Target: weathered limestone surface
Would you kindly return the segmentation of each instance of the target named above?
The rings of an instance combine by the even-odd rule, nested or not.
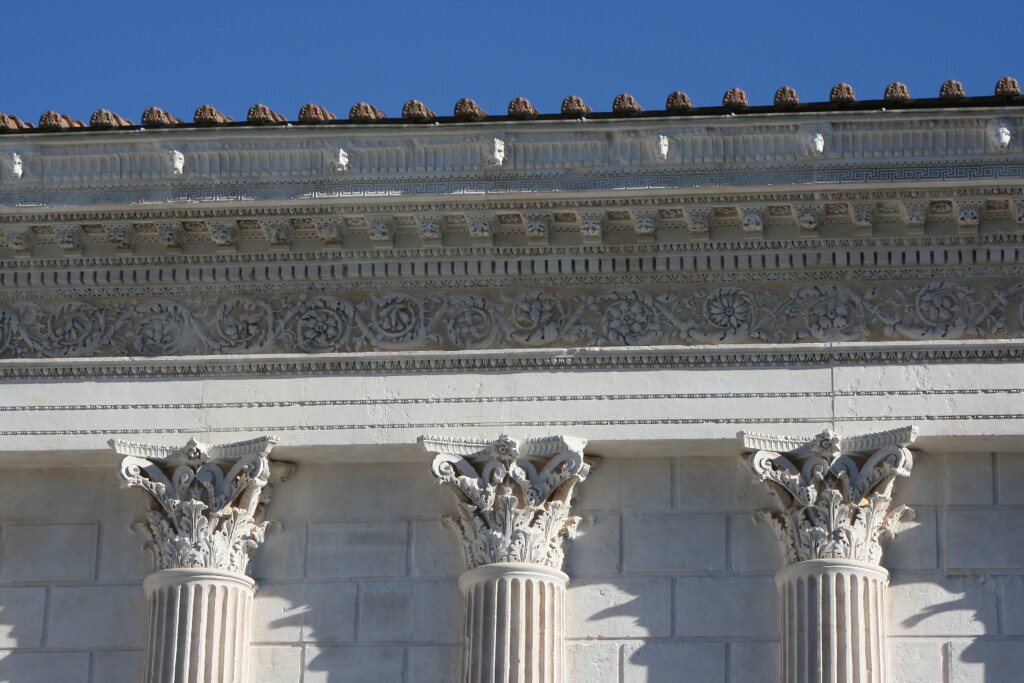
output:
[[[464,683],[560,683],[566,674],[564,644],[564,602],[568,576],[562,572],[564,538],[573,536],[580,518],[568,516],[573,487],[587,477],[590,467],[583,459],[584,441],[569,437],[552,437],[521,442],[504,435],[492,442],[421,437],[420,444],[435,456],[430,468],[439,482],[455,489],[459,502],[459,517],[446,520],[460,535],[468,569],[458,580],[465,597],[466,625],[462,675]]]
[[[145,523],[157,571],[146,577],[143,585],[151,607],[145,680],[149,683],[248,683],[255,581],[245,574],[251,555],[263,541],[266,523],[260,520],[271,468],[267,457],[277,439],[262,437],[248,441],[211,446],[191,440],[180,449],[114,440],[109,444],[123,459],[118,470],[125,486],[141,488],[152,496],[152,506]]]
[[[840,683],[884,683],[889,681],[886,619],[888,571],[871,563],[835,559],[831,560],[809,560],[790,565],[777,573],[776,580],[780,592],[784,633],[782,648],[782,681],[826,681]]]
[[[250,679],[250,647],[255,581],[239,573],[208,569],[165,569],[149,575],[144,584],[150,607],[149,643],[145,679],[149,683],[181,683],[194,681],[198,683],[247,683]]]
[[[1024,664],[1021,456],[1024,317],[1024,128],[1017,99],[1004,87],[1005,106],[917,108],[907,99],[880,110],[805,111],[788,89],[770,116],[742,108],[741,92],[729,95],[736,116],[658,116],[620,100],[628,119],[594,118],[574,99],[564,120],[386,124],[370,106],[357,107],[372,123],[21,133],[0,138],[0,680],[135,683],[146,676],[146,584],[158,624],[166,626],[173,600],[227,600],[221,623],[194,612],[150,647],[173,647],[192,672],[244,659],[246,648],[210,651],[219,631],[252,621],[251,678],[266,683],[372,680],[434,683],[485,672],[607,683],[689,680],[751,683],[782,669],[798,678],[821,666],[836,680],[881,676],[886,643],[891,682],[1014,680]],[[886,474],[864,501],[844,494],[839,457],[795,487],[775,516],[786,542],[780,546],[750,516],[773,502],[736,457],[736,430],[795,435],[796,449],[827,427],[846,433],[884,432],[919,425],[915,473],[888,491]],[[249,560],[264,531],[257,501],[275,475],[256,468],[229,510],[146,473],[188,438],[221,443],[272,432],[280,437],[278,453],[303,464],[273,504],[281,529]],[[508,482],[516,505],[472,463],[502,431],[517,435],[521,450],[554,434],[576,434],[568,479],[548,491],[532,473]],[[160,565],[155,575],[125,527],[139,501],[117,492],[107,439],[142,442],[158,457],[131,474],[155,496],[149,528]],[[444,473],[463,506],[452,536],[436,520],[457,509],[427,473],[417,436],[428,433],[464,447]],[[917,512],[886,551],[887,591],[879,543],[904,503]],[[603,462],[581,487],[583,441]],[[246,570],[261,586],[246,617]],[[858,585],[889,610],[851,599]],[[788,445],[767,448],[793,462]],[[670,108],[689,112],[681,92]],[[512,116],[533,116],[524,100]],[[277,118],[261,108],[254,123]]]
[[[776,498],[777,508],[762,515],[772,526],[789,564],[775,575],[782,602],[782,680],[791,683],[885,683],[888,679],[888,640],[886,636],[888,571],[879,565],[884,543],[894,537],[903,516],[912,513],[906,506],[891,507],[895,479],[910,476],[914,457],[906,447],[916,439],[917,429],[912,427],[885,432],[844,438],[828,429],[811,440],[741,432],[744,449],[757,449],[749,458],[750,467]]]
[[[609,683],[675,680],[682,666],[697,680],[758,681],[781,670],[780,629],[783,605],[773,577],[786,562],[770,530],[750,514],[771,504],[770,494],[736,455],[735,437],[730,456],[605,457],[580,487],[571,513],[582,517],[577,538],[566,546],[565,655],[568,679]],[[437,519],[454,511],[454,498],[428,474],[423,457],[419,462],[303,463],[290,480],[275,488],[269,513],[281,523],[251,560],[251,574],[260,583],[254,602],[251,678],[264,682],[328,681],[342,674],[380,680],[407,679],[416,683],[460,680],[464,615],[458,580],[466,568],[460,540]],[[6,468],[0,482],[0,679],[46,681],[56,674],[73,683],[139,683],[145,675],[149,604],[141,584],[153,567],[126,523],[139,513],[139,498],[121,490],[109,467],[55,467],[45,471],[46,496],[39,496],[39,469]],[[916,513],[885,550],[884,563],[890,572],[888,632],[892,682],[934,683],[943,679],[979,683],[1010,679],[1024,642],[1024,581],[1010,551],[1020,544],[1015,521],[1024,456],[1019,453],[925,453],[894,489],[894,503],[911,505]],[[945,514],[963,520],[955,529],[939,522]],[[273,455],[288,459],[289,450],[278,444]]]
[[[459,584],[465,597],[467,643],[463,656],[463,681],[475,683],[524,682],[553,683],[564,680],[565,671],[564,634],[564,602],[568,576],[560,571],[532,563],[499,563],[481,566],[467,571],[460,577]]]

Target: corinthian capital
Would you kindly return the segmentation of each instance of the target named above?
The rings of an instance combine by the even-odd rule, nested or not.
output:
[[[434,456],[431,468],[439,483],[453,487],[459,500],[459,516],[445,519],[463,539],[468,567],[473,568],[493,563],[524,562],[560,569],[563,561],[563,540],[574,533],[579,518],[569,516],[570,499],[574,486],[586,478],[590,468],[583,458],[585,440],[561,436],[519,441],[503,435],[496,441],[448,439],[424,436],[418,442]]]
[[[211,446],[191,440],[181,448],[156,446],[113,439],[108,443],[122,458],[118,472],[126,487],[140,487],[152,496],[153,504],[143,524],[151,539],[145,545],[153,552],[157,570],[195,568],[216,569],[244,573],[251,555],[263,540],[267,522],[257,520],[262,514],[264,491],[270,476],[270,464],[267,457],[277,440],[273,437],[262,437],[252,440]]]
[[[768,484],[778,503],[778,509],[761,513],[772,525],[790,563],[820,559],[845,559],[879,564],[884,544],[894,536],[900,519],[909,509],[902,505],[890,510],[891,494],[896,478],[909,476],[914,458],[907,447],[918,435],[914,426],[884,432],[844,438],[828,430],[811,439],[740,432],[743,448],[754,451],[748,461],[760,481]]]

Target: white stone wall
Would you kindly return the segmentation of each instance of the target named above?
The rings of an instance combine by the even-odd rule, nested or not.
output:
[[[773,575],[783,562],[769,528],[754,521],[752,511],[768,503],[740,457],[636,457],[603,459],[581,486],[575,511],[584,517],[581,536],[567,549],[567,632],[571,681],[592,683],[677,680],[682,670],[690,681],[773,681],[777,679],[779,618]],[[253,679],[260,682],[397,681],[432,683],[457,679],[463,617],[456,579],[464,567],[455,535],[436,521],[454,510],[454,498],[434,482],[425,456],[423,462],[322,464],[302,463],[292,479],[274,488],[268,516],[280,522],[256,556],[252,572],[258,582]],[[0,681],[137,683],[144,663],[146,604],[140,583],[152,566],[129,522],[145,507],[144,495],[119,488],[113,466],[70,469],[4,469],[0,481]],[[897,482],[896,499],[914,506],[918,515],[891,545],[882,564],[892,569],[890,632],[894,682],[1012,681],[1024,665],[1024,454],[931,454],[922,452],[910,478]]]

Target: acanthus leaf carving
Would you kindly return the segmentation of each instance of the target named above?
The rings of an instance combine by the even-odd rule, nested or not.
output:
[[[569,343],[591,346],[610,346],[867,341],[891,337],[911,340],[1014,337],[1024,332],[1024,281],[999,285],[935,280],[891,285],[887,283],[744,286],[590,289],[572,292],[532,288],[515,293],[465,292],[419,294],[403,292],[355,295],[251,295],[4,302],[0,305],[0,358],[142,355],[203,355],[213,353],[311,353],[402,349],[473,349],[531,347]],[[171,238],[181,241],[179,229]]]
[[[743,448],[755,451],[749,457],[749,463],[759,481],[769,486],[777,502],[777,509],[759,513],[772,526],[789,563],[821,559],[843,559],[879,564],[885,543],[896,535],[901,520],[913,513],[905,505],[891,507],[895,478],[910,476],[914,458],[908,447],[917,437],[917,428],[909,427],[874,434],[844,438],[828,429],[812,439],[740,432]]]
[[[575,485],[586,478],[590,469],[583,456],[584,440],[571,437],[555,436],[520,441],[503,435],[495,440],[453,439],[425,436],[418,439],[421,446],[435,456],[430,467],[439,484],[453,488],[459,501],[459,514],[445,520],[461,537],[468,568],[503,562],[525,562],[560,569],[564,558],[563,540],[573,536],[580,519],[570,515],[570,501]]]
[[[156,570],[184,568],[203,568],[245,573],[250,557],[263,541],[267,522],[262,520],[262,507],[267,501],[266,490],[271,473],[268,455],[277,441],[275,437],[261,437],[253,440],[210,446],[191,439],[181,448],[156,446],[114,439],[108,443],[122,458],[118,472],[125,486],[139,488],[152,496],[152,506],[141,526],[150,537],[145,546],[153,552]]]

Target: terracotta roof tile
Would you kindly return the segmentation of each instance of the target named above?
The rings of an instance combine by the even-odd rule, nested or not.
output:
[[[175,117],[168,112],[157,107],[149,107],[144,112],[142,116],[142,124],[149,126],[161,126],[181,124],[182,120]]]
[[[210,105],[202,105],[195,111],[194,118],[194,122],[198,125],[215,125],[235,121],[232,117],[227,116]]]
[[[961,82],[954,80],[947,80],[942,85],[940,89],[939,96],[941,99],[948,100],[958,100],[964,98],[966,95],[964,87]]]
[[[903,102],[911,98],[908,87],[903,83],[898,81],[889,84],[886,88],[884,94],[884,99],[888,102]]]
[[[29,129],[33,128],[32,124],[24,122],[17,116],[0,113],[0,130],[12,130]]]
[[[1008,76],[1000,79],[997,83],[994,93],[996,97],[1012,97],[1019,96],[1021,92],[1019,83],[1015,78]]]
[[[323,107],[312,103],[308,103],[301,108],[298,115],[298,121],[304,123],[326,122],[338,119],[334,114]]]
[[[377,120],[386,118],[385,114],[372,105],[363,102],[359,102],[352,106],[349,115],[350,120],[358,122],[371,122]]]
[[[680,91],[675,91],[669,95],[666,101],[666,109],[669,113],[676,114],[685,113],[695,108],[688,95],[684,92]]]
[[[563,100],[561,107],[561,114],[565,116],[570,116],[581,117],[586,115],[592,113],[592,109],[585,103],[581,97],[574,95],[570,95]]]
[[[112,128],[133,126],[133,123],[110,111],[105,109],[99,109],[93,113],[89,123],[92,128],[104,128],[108,129]]]
[[[51,110],[46,112],[40,117],[39,128],[45,130],[59,130],[73,128],[82,128],[86,125],[81,121],[75,120],[68,116]]]
[[[417,122],[426,122],[435,120],[437,115],[418,100],[413,99],[406,102],[402,110],[402,117]]]
[[[830,102],[836,104],[845,104],[854,102],[856,98],[854,89],[849,83],[841,82],[832,87],[830,94]]]
[[[539,116],[539,112],[532,104],[529,100],[523,97],[517,97],[510,102],[508,108],[508,115],[513,118],[520,119],[534,119]]]
[[[785,85],[777,90],[774,97],[774,106],[782,108],[791,108],[799,104],[800,100],[797,91],[793,88]]]
[[[743,89],[733,88],[725,93],[720,106],[697,107],[683,91],[675,91],[669,95],[662,111],[646,111],[631,94],[623,93],[616,97],[609,112],[594,112],[578,95],[571,95],[563,100],[559,114],[542,114],[526,98],[517,97],[508,104],[507,118],[517,120],[591,117],[595,119],[634,117],[702,115],[711,116],[722,115],[724,109],[731,114],[741,113],[746,115],[797,109],[801,111],[818,112],[842,109],[856,111],[892,106],[904,108],[931,108],[957,106],[989,106],[1024,105],[1018,81],[1007,75],[996,84],[994,97],[967,97],[963,84],[955,80],[944,81],[936,98],[911,100],[908,87],[899,81],[888,84],[882,99],[857,102],[853,87],[847,83],[838,83],[831,89],[827,102],[802,103],[794,88],[785,86],[778,89],[770,105],[751,105]],[[462,98],[455,105],[452,117],[439,117],[419,100],[409,100],[402,108],[402,118],[412,122],[471,123],[485,121],[502,120],[503,116],[491,116],[471,98]],[[348,120],[339,118],[324,107],[312,103],[304,105],[298,113],[297,122],[327,124],[387,121],[386,115],[374,106],[360,101],[351,107]],[[145,127],[177,126],[182,125],[215,126],[233,123],[234,119],[206,104],[196,110],[192,125],[157,107],[149,107],[142,115],[141,124]],[[87,127],[82,122],[54,111],[47,111],[40,119],[38,131],[14,115],[0,114],[0,133],[70,131]],[[263,104],[256,104],[249,110],[246,122],[251,125],[288,125],[288,119]],[[99,130],[134,126],[133,122],[105,109],[93,112],[89,128]]]
[[[462,98],[456,104],[454,110],[454,117],[459,120],[464,121],[478,121],[487,117],[487,112],[482,109],[475,101],[469,98]]]
[[[748,107],[748,100],[745,91],[739,88],[730,88],[723,97],[722,105],[727,108],[735,110],[744,109]]]
[[[247,122],[252,124],[263,125],[288,122],[286,117],[274,111],[265,105],[259,103],[254,105],[249,109],[247,117]]]
[[[635,98],[631,94],[624,93],[617,96],[614,101],[612,109],[613,113],[624,114],[629,116],[638,114],[644,111],[643,107],[639,105]]]

